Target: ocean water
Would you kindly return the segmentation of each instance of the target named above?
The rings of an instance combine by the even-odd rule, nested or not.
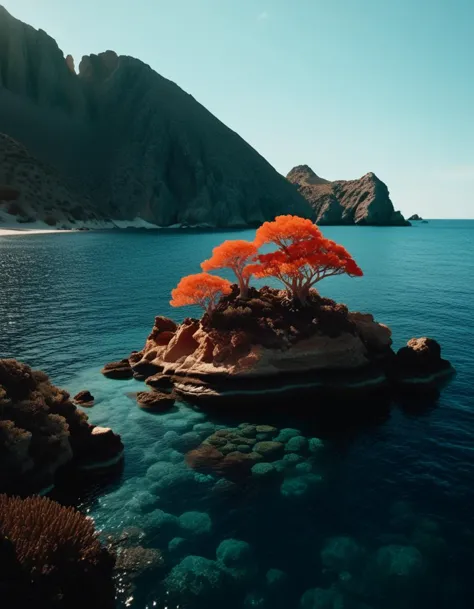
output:
[[[363,279],[331,278],[320,284],[322,294],[346,303],[353,310],[369,311],[392,328],[396,349],[413,336],[432,336],[441,343],[444,356],[452,361],[458,373],[435,403],[395,403],[367,422],[323,428],[308,415],[307,419],[256,414],[254,423],[276,426],[278,434],[300,438],[286,444],[287,455],[278,461],[279,477],[256,475],[242,484],[228,483],[216,476],[198,475],[185,465],[183,454],[218,429],[232,428],[249,421],[207,415],[181,404],[166,415],[153,415],[139,410],[132,395],[144,386],[136,381],[111,381],[99,375],[100,366],[142,347],[158,313],[178,320],[195,311],[169,307],[169,293],[182,275],[195,272],[214,246],[227,238],[252,238],[252,231],[224,232],[177,231],[80,233],[0,238],[0,357],[15,357],[49,373],[53,381],[73,393],[89,388],[97,403],[88,413],[93,423],[110,426],[122,436],[126,448],[123,471],[75,494],[55,491],[52,496],[75,504],[94,518],[103,535],[120,535],[124,528],[135,526],[134,543],[162,551],[165,566],[151,565],[131,582],[119,581],[117,607],[158,608],[365,609],[472,609],[474,605],[474,379],[474,221],[433,221],[410,228],[327,227],[324,234],[347,246],[365,272]]]

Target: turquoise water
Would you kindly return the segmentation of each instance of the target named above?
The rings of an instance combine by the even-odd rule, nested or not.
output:
[[[96,398],[96,406],[87,412],[94,423],[108,425],[121,434],[127,451],[123,472],[100,489],[81,490],[73,500],[94,518],[105,536],[132,525],[142,529],[141,546],[162,550],[166,567],[149,570],[136,580],[135,587],[121,586],[117,607],[166,607],[312,609],[473,609],[472,573],[474,566],[474,384],[471,377],[474,367],[474,221],[434,221],[407,229],[328,227],[323,232],[346,246],[366,273],[363,279],[332,278],[320,285],[323,294],[346,303],[352,310],[369,311],[392,328],[396,348],[413,336],[427,335],[438,339],[458,373],[436,404],[394,404],[373,420],[329,429],[307,420],[267,416],[255,422],[298,430],[297,435],[314,441],[281,464],[280,480],[251,479],[242,484],[229,484],[216,477],[193,473],[184,463],[183,453],[217,429],[241,425],[241,419],[219,420],[181,405],[161,417],[142,412],[127,394],[143,387],[140,383],[107,380],[99,374],[100,366],[142,347],[158,313],[179,320],[193,311],[170,309],[169,293],[182,275],[197,271],[214,246],[226,238],[252,238],[252,231],[216,233],[184,231],[61,234],[0,238],[0,356],[13,356],[49,373],[54,381],[72,392],[88,388]],[[224,539],[240,540],[250,545],[229,542],[220,545]]]

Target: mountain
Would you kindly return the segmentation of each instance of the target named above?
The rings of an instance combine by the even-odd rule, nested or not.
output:
[[[181,225],[236,226],[255,225],[284,212],[313,218],[313,212],[303,197],[248,144],[209,112],[190,95],[137,59],[118,55],[112,51],[84,57],[76,74],[73,57],[64,55],[49,35],[17,20],[0,6],[0,133],[4,134],[0,142],[3,165],[0,169],[0,192],[9,188],[19,192],[15,205],[21,210],[20,218],[48,220],[51,225],[75,225],[86,222],[142,223],[163,226]],[[7,217],[9,202],[0,198],[0,219]]]
[[[329,181],[319,177],[307,164],[293,168],[287,176],[288,181],[292,182],[315,210],[317,224],[325,225],[355,224],[359,225],[392,226],[406,226],[410,225],[399,211],[395,211],[386,185],[373,173],[369,173],[357,180],[348,180]]]

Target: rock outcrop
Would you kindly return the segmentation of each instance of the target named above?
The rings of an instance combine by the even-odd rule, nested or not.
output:
[[[167,330],[163,318],[159,317],[142,351],[132,353],[133,364],[151,364],[162,371],[150,378],[149,385],[172,384],[178,397],[192,403],[243,408],[268,403],[274,406],[280,401],[285,402],[291,395],[291,407],[296,408],[296,394],[322,394],[342,401],[376,393],[392,394],[400,389],[417,389],[432,385],[453,370],[448,361],[442,359],[440,345],[431,339],[413,339],[395,355],[392,349],[391,331],[388,327],[375,321],[372,315],[349,311],[345,306],[321,297],[314,291],[305,307],[289,301],[278,291],[265,287],[260,290],[250,288],[249,299],[240,299],[236,291],[220,300],[215,309],[200,320],[187,319],[173,331]],[[202,455],[198,452],[195,456],[198,462]]]
[[[317,176],[311,168],[306,165],[294,167],[287,176],[288,181],[292,182],[313,208],[316,216],[316,223],[323,225],[352,225],[397,226],[410,226],[408,222],[399,211],[395,211],[386,185],[373,173],[369,173],[358,180],[340,180],[331,182]]]
[[[88,417],[73,404],[68,393],[52,385],[46,375],[12,359],[0,359],[0,492],[11,491],[25,493],[47,489],[54,485],[59,471],[67,466],[85,470],[102,469],[118,463],[123,455],[123,445],[119,437],[109,429],[88,424]]]
[[[57,226],[77,226],[78,222],[139,222],[148,226],[243,226],[259,224],[283,212],[312,218],[312,210],[303,197],[248,144],[211,114],[190,95],[137,59],[121,56],[111,51],[82,58],[76,74],[72,56],[65,57],[51,37],[15,19],[0,6],[0,131],[17,141],[2,139],[8,167],[0,173],[0,188],[8,187],[19,191],[20,217],[54,221]]]
[[[409,221],[423,221],[423,218],[417,214],[413,214],[409,219]]]

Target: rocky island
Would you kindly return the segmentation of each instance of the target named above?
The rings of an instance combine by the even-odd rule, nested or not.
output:
[[[369,173],[357,180],[345,180],[329,181],[319,177],[308,165],[301,165],[292,169],[287,176],[288,180],[296,186],[298,190],[311,205],[315,213],[317,223],[323,225],[360,225],[383,226],[409,226],[410,224],[399,211],[395,211],[387,186],[373,173]]]
[[[321,296],[314,287],[324,278],[336,275],[361,276],[362,271],[345,248],[327,239],[311,221],[292,216],[281,216],[272,222],[266,222],[257,230],[255,242],[228,241],[214,249],[213,256],[202,264],[204,272],[226,267],[233,270],[237,280],[236,284],[206,272],[183,278],[173,293],[172,306],[200,304],[205,312],[201,319],[186,318],[181,325],[159,315],[143,349],[116,363],[106,366],[103,371],[107,377],[144,379],[153,390],[147,401],[153,403],[153,391],[169,392],[190,403],[221,408],[275,407],[278,403],[295,410],[298,401],[306,407],[310,403],[296,398],[320,395],[334,400],[351,402],[375,395],[423,391],[453,371],[451,364],[441,358],[441,348],[434,339],[416,337],[396,353],[392,350],[391,330],[385,325],[377,322],[370,313],[351,312],[346,306]],[[250,287],[251,276],[258,278],[272,277],[280,281],[284,289]],[[259,247],[270,244],[275,249],[271,254],[259,254]],[[156,393],[157,408],[161,401]]]

